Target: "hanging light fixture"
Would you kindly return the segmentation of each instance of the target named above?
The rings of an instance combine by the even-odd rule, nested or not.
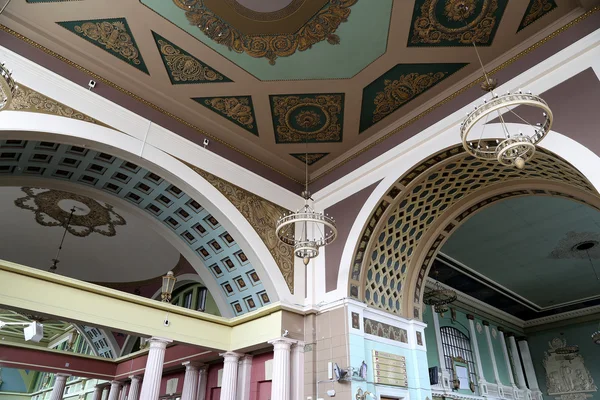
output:
[[[484,81],[481,85],[482,89],[490,94],[484,98],[483,103],[475,107],[465,118],[460,127],[460,133],[463,146],[468,153],[477,158],[488,161],[496,160],[503,165],[523,169],[527,161],[531,159],[535,153],[537,144],[544,138],[551,129],[553,118],[552,112],[546,102],[540,97],[529,92],[525,93],[520,89],[512,93],[499,94],[493,91],[497,88],[497,80],[489,77],[483,64],[474,40],[472,43],[479,61],[482,70]],[[483,137],[487,123],[490,117],[499,119],[504,135],[503,139],[489,140]],[[541,121],[533,124],[515,112],[514,108],[524,106],[535,108],[541,111]],[[529,126],[521,131],[510,131],[503,115],[503,110],[517,117],[518,120]],[[460,7],[463,17],[468,14],[468,7],[464,3]],[[484,124],[479,126],[479,135],[475,135],[475,128],[482,119]]]
[[[73,215],[77,209],[76,207],[73,207],[70,212],[70,214],[65,224],[65,229],[59,246],[57,250],[56,256],[52,260],[52,264],[50,268],[49,267],[49,272],[54,273],[56,273],[57,268],[57,264],[60,262],[59,258],[60,254],[70,223],[72,219]]]
[[[555,354],[563,356],[567,360],[572,360],[576,358],[579,352],[579,346],[575,345],[567,345],[567,341],[564,338],[564,333],[561,332],[560,346],[554,349]]]
[[[598,330],[591,335],[593,341],[596,345],[600,345],[600,324],[599,322]]]
[[[162,302],[170,302],[172,293],[177,279],[174,275],[172,271],[168,271],[166,275],[162,277],[162,291],[161,296]]]
[[[16,94],[18,87],[16,83],[12,77],[12,73],[7,68],[4,64],[0,64],[0,111],[7,109],[10,105],[13,99]]]
[[[448,305],[452,303],[457,300],[457,293],[453,290],[444,288],[439,281],[438,277],[439,271],[435,270],[435,281],[434,288],[425,293],[423,300],[424,304],[432,306],[436,313],[441,314],[448,311],[449,309]]]
[[[279,240],[288,245],[293,246],[295,255],[303,260],[304,265],[308,265],[311,259],[319,256],[319,248],[330,244],[337,238],[337,231],[335,220],[328,215],[321,212],[316,212],[309,203],[314,202],[308,189],[308,153],[306,150],[305,159],[305,188],[301,195],[304,199],[305,203],[303,208],[282,216],[277,222],[275,233]]]

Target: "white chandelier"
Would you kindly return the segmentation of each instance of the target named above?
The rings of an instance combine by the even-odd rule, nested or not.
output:
[[[275,233],[279,240],[288,245],[293,246],[295,255],[303,260],[304,265],[308,265],[311,259],[319,256],[319,248],[330,244],[336,239],[337,231],[335,221],[332,217],[322,212],[316,212],[310,204],[313,200],[308,189],[308,153],[305,157],[306,178],[305,189],[302,193],[305,203],[301,209],[282,216],[277,222]]]
[[[464,149],[473,156],[486,161],[495,160],[505,166],[513,166],[519,169],[523,169],[526,162],[532,158],[536,150],[536,146],[547,134],[551,129],[553,118],[552,112],[546,102],[540,97],[529,92],[525,93],[520,89],[513,93],[509,92],[500,95],[494,92],[497,85],[496,79],[490,78],[485,69],[474,41],[473,45],[483,72],[484,81],[481,85],[482,89],[489,92],[491,96],[484,98],[483,103],[475,107],[467,116],[460,126],[460,133]],[[505,138],[491,140],[485,139],[483,136],[490,117],[498,118]],[[541,117],[539,122],[533,124],[515,112],[515,108],[521,106],[537,109],[540,113]],[[529,126],[522,131],[510,132],[504,117],[505,112],[515,117],[521,122]],[[477,129],[479,135],[474,134]]]
[[[9,107],[11,103],[13,98],[16,94],[18,88],[15,82],[12,77],[11,71],[6,68],[4,64],[0,64],[0,111],[1,111]]]

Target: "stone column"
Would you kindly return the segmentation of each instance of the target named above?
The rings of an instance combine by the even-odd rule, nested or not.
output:
[[[477,332],[475,328],[474,320],[474,316],[468,313],[467,317],[469,321],[469,328],[473,350],[473,354],[475,358],[475,362],[477,369],[478,382],[480,390],[480,396],[487,392],[487,387],[486,389],[487,382],[483,373],[483,368],[479,350],[479,346],[477,338]]]
[[[127,398],[127,400],[139,400],[140,386],[140,382],[141,380],[140,376],[137,376],[133,375],[128,377],[132,380],[131,381],[129,388],[129,392]]]
[[[443,346],[441,340],[441,333],[438,314],[434,310],[433,306],[429,306],[429,311],[433,313],[433,319],[435,332],[436,344],[438,352],[439,363],[441,372],[442,385],[447,391],[451,390],[450,383],[450,375],[446,367],[444,356]]]
[[[206,395],[207,385],[208,366],[202,366],[199,368],[198,381],[198,389],[197,400],[205,400]]]
[[[242,354],[231,352],[228,352],[220,354],[224,359],[224,366],[222,376],[220,400],[236,400],[238,362]]]
[[[197,394],[198,386],[198,365],[189,361],[182,364],[186,367],[183,386],[181,400],[195,400]]]
[[[496,360],[492,341],[490,332],[489,323],[490,322],[484,321],[483,322],[484,328],[488,346],[491,358],[495,381],[498,386],[502,386],[502,384],[499,378],[499,375]]]
[[[250,396],[251,369],[252,367],[252,355],[247,355],[240,359],[238,367],[238,376],[237,389],[236,400],[249,400]]]
[[[109,393],[108,400],[118,400],[119,396],[120,388],[121,390],[122,383],[118,381],[111,381],[110,384],[110,389]]]
[[[290,400],[291,388],[290,357],[291,345],[295,343],[295,341],[285,338],[280,338],[268,342],[274,346],[273,370],[271,396],[271,399],[284,400]]]
[[[291,375],[291,400],[303,400],[304,382],[305,373],[304,368],[304,349],[305,343],[299,341],[291,347],[291,367],[290,371]]]
[[[50,400],[62,400],[63,398],[67,378],[71,375],[65,374],[56,374],[53,389],[50,396]]]
[[[527,341],[524,339],[520,339],[518,343],[525,373],[529,387],[533,391],[539,391],[539,387],[535,373],[532,359]]]
[[[516,384],[519,389],[527,389],[525,379],[517,345],[515,340],[514,335],[510,334],[508,336],[508,340],[510,347],[511,351],[512,365],[514,366],[514,370],[516,377]]]
[[[164,358],[167,344],[173,342],[168,339],[153,337],[149,339],[150,345],[140,396],[141,400],[154,400],[158,399],[163,369]]]
[[[129,388],[129,384],[124,384],[121,390],[121,396],[120,394],[119,400],[127,400],[127,393]]]
[[[92,395],[92,400],[101,400],[102,394],[104,387],[103,385],[96,385],[94,388],[93,397]]]
[[[102,400],[108,400],[109,391],[110,385],[105,385],[103,388],[102,394],[101,397]]]
[[[513,388],[516,388],[514,377],[509,358],[507,345],[506,342],[505,337],[504,330],[499,327],[498,330],[499,335],[502,347],[505,363],[507,365],[510,383]]]

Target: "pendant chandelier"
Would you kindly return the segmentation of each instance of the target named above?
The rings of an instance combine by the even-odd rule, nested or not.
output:
[[[486,161],[495,160],[505,166],[512,166],[522,170],[527,161],[531,159],[535,153],[537,144],[544,138],[551,129],[553,118],[552,112],[546,102],[540,97],[529,92],[525,93],[519,88],[516,92],[501,94],[494,92],[497,86],[497,80],[489,77],[483,64],[474,40],[473,45],[482,70],[484,81],[480,87],[490,95],[484,98],[483,103],[475,107],[465,118],[460,127],[460,133],[463,147],[470,155]],[[504,135],[503,139],[488,140],[483,137],[488,121],[492,119],[498,118]],[[514,109],[521,106],[536,109],[539,114],[540,122],[532,123],[516,113]],[[520,122],[528,126],[521,131],[510,130],[503,115],[507,113],[515,117]],[[468,8],[464,3],[461,7],[463,16],[467,15]]]
[[[330,244],[337,238],[337,231],[335,220],[328,215],[321,212],[316,212],[310,204],[314,202],[308,189],[308,152],[305,153],[305,188],[301,195],[304,199],[305,203],[301,209],[284,215],[277,221],[275,233],[280,241],[290,246],[294,246],[294,252],[297,257],[302,259],[305,266],[309,263],[311,259],[319,256],[319,248]]]
[[[13,99],[16,94],[18,87],[12,77],[12,73],[8,70],[4,64],[0,64],[0,111],[7,109],[10,105]]]
[[[436,313],[441,314],[448,311],[449,307],[447,306],[457,300],[457,293],[453,290],[444,288],[439,281],[438,278],[439,271],[435,271],[436,281],[433,288],[424,294],[423,300],[424,304],[432,306]]]

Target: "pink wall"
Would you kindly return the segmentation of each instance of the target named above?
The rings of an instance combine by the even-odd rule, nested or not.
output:
[[[167,381],[174,378],[178,378],[177,389],[175,393],[180,394],[182,393],[185,373],[185,371],[175,372],[166,374],[162,376],[160,389],[159,396],[167,395],[166,390]]]
[[[206,400],[218,400],[218,395],[220,392],[217,387],[218,381],[218,370],[223,369],[223,362],[218,364],[214,364],[209,366],[207,378]]]
[[[265,394],[270,391],[270,381],[265,382],[265,368],[264,366],[266,361],[273,359],[273,353],[270,352],[254,356],[252,360],[251,378],[250,389],[250,400],[262,400]],[[270,398],[270,393],[269,394],[267,398]]]

